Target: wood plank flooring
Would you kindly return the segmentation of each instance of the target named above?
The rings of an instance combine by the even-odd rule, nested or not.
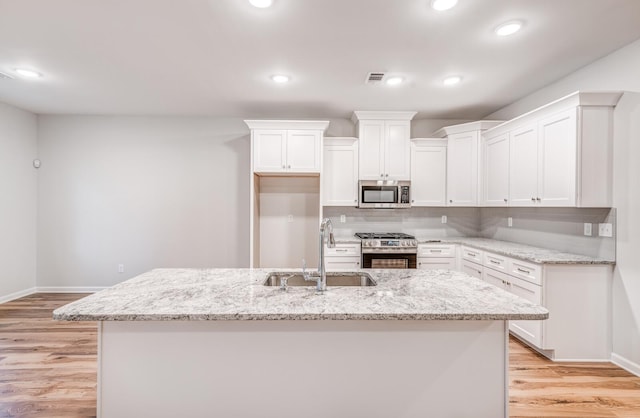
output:
[[[56,308],[84,296],[77,294],[36,294],[0,305],[0,418],[12,417],[35,418],[73,418],[96,417],[96,375],[97,325],[91,322],[56,322],[51,319],[51,313]],[[571,417],[575,418],[606,417],[640,418],[640,379],[610,363],[554,363],[512,338],[510,344],[510,417]]]

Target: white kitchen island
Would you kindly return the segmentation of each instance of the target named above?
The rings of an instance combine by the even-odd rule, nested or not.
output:
[[[313,287],[291,287],[285,292],[262,284],[269,270],[253,269],[157,269],[54,311],[55,320],[99,320],[98,416],[103,418],[152,417],[385,417],[508,417],[508,319],[545,319],[549,315],[545,309],[462,273],[442,270],[368,270],[378,283],[371,287],[330,287],[325,294],[317,294]]]

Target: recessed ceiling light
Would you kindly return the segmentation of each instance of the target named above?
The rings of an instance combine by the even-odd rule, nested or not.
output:
[[[42,74],[36,71],[28,69],[20,68],[15,68],[14,71],[17,74],[25,78],[34,79],[41,78]]]
[[[455,85],[461,82],[462,81],[462,77],[460,76],[451,76],[449,77],[448,77],[443,80],[443,84],[446,86],[450,86]]]
[[[452,8],[457,4],[458,0],[432,0],[431,3],[431,7],[435,10],[439,11],[443,11],[448,10]]]
[[[522,21],[511,21],[505,23],[498,26],[495,30],[496,35],[501,36],[508,36],[513,34],[517,32],[521,29],[522,25]]]
[[[273,0],[249,0],[250,4],[258,8],[267,8],[271,6],[273,2]]]
[[[397,76],[394,76],[387,78],[385,82],[388,85],[393,86],[398,85],[403,83],[404,79],[403,77]]]
[[[285,75],[272,75],[270,79],[276,83],[280,83],[280,84],[289,82],[290,81],[290,77]]]

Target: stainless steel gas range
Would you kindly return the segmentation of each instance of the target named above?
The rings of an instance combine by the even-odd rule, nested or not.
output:
[[[357,233],[354,235],[362,240],[362,268],[400,269],[407,268],[414,269],[417,267],[417,242],[414,236],[402,233]]]

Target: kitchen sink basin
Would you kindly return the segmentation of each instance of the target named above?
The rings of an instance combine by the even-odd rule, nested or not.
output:
[[[328,272],[326,275],[328,287],[343,286],[376,286],[377,284],[370,274],[365,272]],[[280,286],[282,277],[288,277],[287,286],[316,286],[315,281],[305,281],[303,276],[301,273],[289,272],[273,272],[268,274],[266,279],[262,284],[266,286]]]

